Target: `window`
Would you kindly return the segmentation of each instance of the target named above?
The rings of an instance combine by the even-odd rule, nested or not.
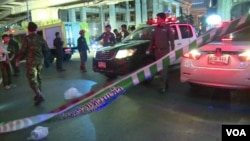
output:
[[[190,26],[186,25],[180,25],[179,28],[180,26],[180,31],[183,39],[192,37],[193,36],[192,29],[191,30]]]
[[[174,35],[174,39],[176,40],[179,39],[176,26],[171,26],[171,29]]]

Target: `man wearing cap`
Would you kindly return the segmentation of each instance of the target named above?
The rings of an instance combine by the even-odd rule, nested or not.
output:
[[[87,61],[87,50],[90,54],[90,51],[85,38],[85,36],[84,38],[85,30],[80,30],[79,32],[80,36],[77,41],[77,46],[80,56],[80,69],[82,72],[86,72],[85,62]]]
[[[26,74],[29,84],[30,88],[32,89],[35,94],[34,101],[34,105],[37,106],[41,104],[44,100],[44,97],[42,96],[41,87],[41,72],[43,67],[44,59],[44,52],[48,52],[49,49],[46,41],[41,36],[36,33],[37,29],[37,25],[33,22],[29,22],[28,25],[28,35],[23,39],[20,51],[18,53],[16,60],[16,66],[19,66],[19,62],[26,54]]]
[[[105,32],[100,35],[96,40],[97,41],[103,40],[103,45],[104,47],[108,46],[112,46],[115,45],[116,41],[115,35],[111,32],[111,26],[110,25],[106,25],[105,28]]]

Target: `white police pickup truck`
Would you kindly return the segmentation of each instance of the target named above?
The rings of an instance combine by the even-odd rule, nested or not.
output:
[[[123,75],[133,71],[142,67],[156,60],[155,59],[153,54],[147,54],[147,50],[149,46],[153,30],[155,25],[147,25],[138,28],[128,36],[120,43],[115,44],[114,46],[104,47],[99,48],[95,53],[93,59],[92,66],[94,71],[101,73],[105,75],[110,78],[111,77],[115,77],[119,75]],[[172,30],[174,34],[175,40],[175,49],[183,48],[184,47],[196,39],[197,35],[193,26],[189,24],[174,23],[170,25]],[[180,63],[180,59],[171,64],[171,65],[175,64]],[[188,51],[188,49],[185,50]]]

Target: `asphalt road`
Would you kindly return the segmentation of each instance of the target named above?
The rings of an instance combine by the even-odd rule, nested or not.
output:
[[[250,91],[232,91],[220,89],[201,87],[195,89],[191,89],[188,84],[179,82],[179,68],[170,70],[170,85],[167,94],[159,94],[157,91],[158,80],[157,76],[150,84],[140,84],[131,88],[124,94],[120,96],[114,101],[101,110],[86,115],[82,115],[74,118],[50,123],[44,122],[38,125],[49,128],[49,135],[41,141],[54,141],[58,140],[63,141],[221,141],[221,128],[222,124],[250,124]],[[24,64],[21,64],[21,76],[13,79],[17,87],[9,90],[4,90],[1,86],[0,91],[0,122],[4,122],[49,112],[62,105],[70,101],[64,100],[64,92],[71,87],[77,88],[83,94],[100,87],[107,83],[107,79],[103,75],[93,72],[91,68],[91,57],[88,61],[88,72],[82,74],[79,70],[79,59],[76,54],[71,61],[63,63],[67,71],[57,74],[54,63],[49,69],[44,69],[43,74],[43,93],[47,100],[39,107],[33,107],[33,94],[28,85],[25,75]],[[31,132],[37,125],[25,129],[5,134],[0,134],[0,141],[26,141]]]

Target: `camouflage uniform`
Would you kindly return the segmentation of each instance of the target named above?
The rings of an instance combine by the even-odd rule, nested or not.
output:
[[[98,41],[102,39],[103,39],[103,45],[104,47],[108,46],[112,46],[115,45],[116,41],[115,35],[111,32],[105,32],[100,35],[102,36],[100,36],[95,40]]]
[[[44,61],[44,55],[43,53],[48,51],[49,49],[46,41],[39,35],[32,33],[34,34],[30,34],[23,40],[21,48],[17,56],[17,61],[19,62],[20,59],[24,57],[24,54],[26,54],[26,75],[30,86],[36,95],[39,95],[41,90],[41,76],[40,76]]]
[[[170,51],[174,50],[174,36],[172,31],[169,25],[165,25],[163,26],[157,25],[159,26],[155,26],[154,32],[153,32],[151,41],[150,50],[154,50],[155,59],[157,60],[168,54]],[[160,73],[160,77],[161,81],[160,86],[162,88],[168,88],[168,68],[163,68],[163,69]]]

